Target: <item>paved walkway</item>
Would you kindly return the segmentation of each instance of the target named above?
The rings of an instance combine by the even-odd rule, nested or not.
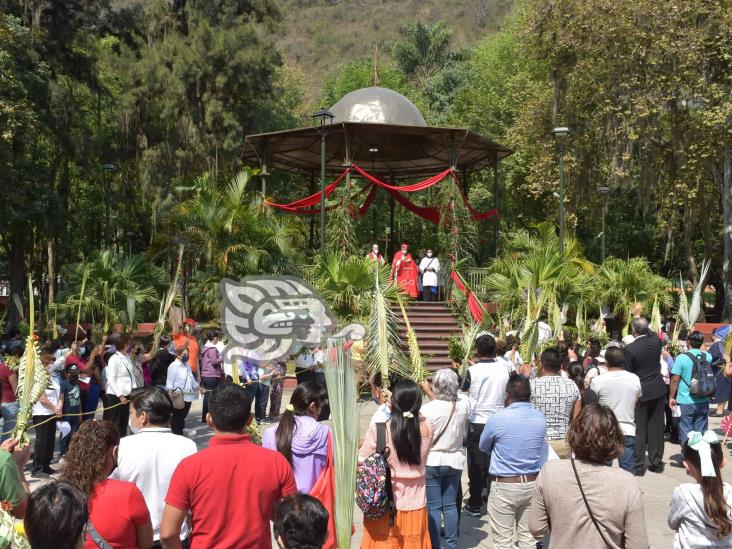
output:
[[[673,488],[681,483],[691,481],[685,474],[685,469],[670,466],[669,462],[671,457],[679,455],[680,451],[678,444],[665,443],[664,461],[668,463],[663,474],[648,473],[640,479],[645,505],[645,515],[650,544],[653,549],[672,546],[673,533],[665,524]],[[463,514],[460,535],[460,548],[493,548],[486,518],[475,518]],[[206,447],[212,434],[211,430],[200,421],[201,400],[194,402],[185,426],[191,430],[191,436],[200,449]],[[376,408],[372,401],[361,405],[360,416],[360,428],[363,435]],[[356,506],[354,514],[356,530],[351,547],[358,547],[362,536],[362,515]],[[723,469],[724,480],[732,484],[732,465]],[[30,465],[26,474],[32,489],[43,482],[29,477]],[[710,418],[710,427],[719,430],[720,418]],[[289,402],[290,391],[285,391],[282,408]],[[463,474],[463,489],[467,494],[467,475]],[[60,468],[54,459],[54,468]],[[728,449],[732,449],[732,444],[728,444]],[[271,427],[263,424],[264,429]]]

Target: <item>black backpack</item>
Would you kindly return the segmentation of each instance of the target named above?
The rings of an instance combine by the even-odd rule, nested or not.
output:
[[[691,380],[688,384],[689,388],[689,392],[692,397],[710,397],[714,395],[716,391],[716,377],[713,372],[712,367],[704,352],[698,355],[689,352],[683,353],[692,360],[693,364]]]

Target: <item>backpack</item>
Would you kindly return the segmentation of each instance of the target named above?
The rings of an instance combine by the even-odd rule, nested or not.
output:
[[[692,360],[693,364],[691,380],[688,384],[689,388],[689,392],[692,397],[709,397],[714,395],[716,391],[716,377],[713,372],[710,362],[706,359],[706,353],[703,353],[698,356],[690,352],[683,353]]]
[[[367,457],[357,469],[356,478],[356,503],[366,517],[373,520],[381,518],[388,512],[390,517],[390,525],[392,525],[396,512],[393,495],[390,470],[387,460],[389,451],[386,447],[386,423],[376,423],[377,441],[375,453]]]

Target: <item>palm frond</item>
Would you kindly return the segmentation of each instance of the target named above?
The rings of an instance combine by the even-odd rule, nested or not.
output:
[[[40,350],[34,336],[34,304],[32,283],[29,278],[30,313],[29,318],[30,330],[27,338],[25,351],[20,361],[18,371],[17,395],[19,407],[16,426],[13,432],[13,438],[20,439],[21,444],[25,445],[30,441],[26,431],[32,416],[32,410],[33,406],[43,394],[50,381],[48,374],[40,359]]]
[[[369,318],[364,357],[365,365],[370,378],[377,374],[381,376],[382,386],[388,389],[389,385],[389,373],[393,372],[402,377],[409,378],[411,373],[410,368],[404,366],[402,358],[398,355],[401,344],[396,327],[396,320],[393,313],[389,307],[385,294],[379,279],[378,269],[374,268],[374,285],[371,312]]]
[[[407,342],[410,362],[412,372],[411,379],[416,382],[420,382],[424,380],[428,377],[428,373],[425,367],[414,329],[412,329],[402,298],[397,299],[407,330]]]
[[[333,435],[336,493],[334,513],[336,533],[339,549],[350,549],[351,545],[353,517],[354,510],[353,499],[356,482],[357,456],[359,445],[359,433],[358,382],[355,370],[352,366],[350,355],[343,350],[343,340],[330,337],[325,357],[325,374],[331,408],[331,427]]]
[[[691,329],[696,324],[701,312],[703,290],[705,287],[705,282],[711,262],[710,260],[704,260],[698,282],[693,292],[692,299],[689,309],[689,319],[688,329]]]

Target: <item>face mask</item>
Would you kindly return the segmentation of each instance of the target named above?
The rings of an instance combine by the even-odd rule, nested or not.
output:
[[[427,255],[427,257],[431,258],[433,254],[431,253],[433,252],[428,252]]]
[[[141,428],[137,427],[133,424],[131,417],[129,420],[128,418],[128,425],[130,430],[132,434],[138,434],[141,430]]]
[[[379,251],[377,247],[376,249],[374,249],[372,250],[375,255],[378,255]]]
[[[402,249],[402,254],[405,255],[407,254],[407,250],[406,249]]]
[[[189,354],[187,353],[183,353],[185,354],[181,355],[181,361],[185,363],[186,362],[189,360]]]

